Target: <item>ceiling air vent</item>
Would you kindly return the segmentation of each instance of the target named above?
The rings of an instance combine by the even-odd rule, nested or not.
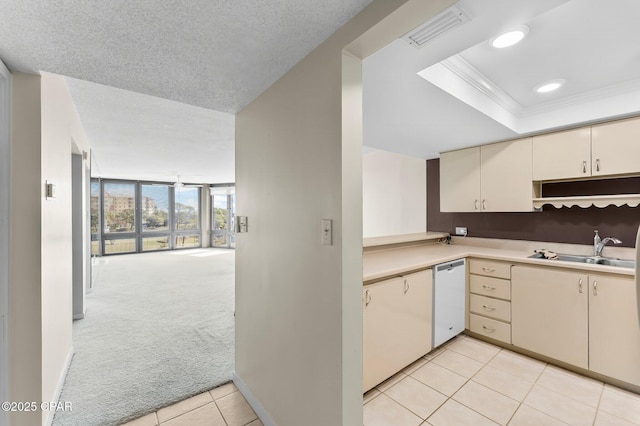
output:
[[[470,20],[460,8],[453,5],[439,14],[407,33],[402,38],[415,47],[420,48],[431,40],[464,23]]]

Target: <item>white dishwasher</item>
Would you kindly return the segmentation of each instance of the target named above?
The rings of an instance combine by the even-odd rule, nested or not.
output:
[[[433,269],[434,278],[433,283],[433,346],[434,348],[449,340],[464,330],[465,308],[465,286],[466,276],[465,259],[461,259],[437,265]]]

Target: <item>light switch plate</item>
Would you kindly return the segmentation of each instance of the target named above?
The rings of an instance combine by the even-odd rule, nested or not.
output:
[[[323,245],[332,245],[332,220],[330,219],[322,219],[321,224],[321,230],[322,232],[321,237],[321,241]]]
[[[248,232],[248,217],[246,216],[236,216],[236,232],[239,233],[244,233]]]
[[[55,198],[56,194],[55,185],[49,182],[45,181],[45,197],[46,199]]]

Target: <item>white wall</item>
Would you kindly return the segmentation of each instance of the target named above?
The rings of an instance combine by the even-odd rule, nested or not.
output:
[[[11,99],[10,95],[11,83],[11,75],[4,65],[0,60],[0,401],[7,401],[8,379],[7,351],[8,347],[7,325],[8,311],[8,289],[9,275],[8,271],[9,261],[9,213],[10,163],[10,123]],[[0,410],[0,425],[5,426],[8,417],[6,412]]]
[[[371,237],[426,232],[426,160],[418,158],[411,157],[379,150],[363,156],[363,237]]]
[[[362,425],[362,315],[361,306],[362,254],[361,59],[364,52],[380,48],[448,5],[450,1],[409,1],[421,11],[411,9],[392,22],[385,17],[404,4],[405,0],[374,0],[363,12],[347,23],[236,116],[236,174],[237,216],[248,216],[249,233],[236,235],[236,381],[267,425]],[[334,246],[320,245],[322,218],[334,220]],[[343,48],[364,34],[368,39],[348,50],[356,56],[343,55]],[[381,31],[368,31],[383,19],[399,26],[383,25]]]
[[[88,150],[88,145],[64,79],[59,76],[44,73],[40,76],[15,73],[12,80],[11,189],[10,202],[9,315],[10,369],[8,400],[14,401],[54,402],[58,397],[72,352],[72,292],[71,163],[72,141]],[[54,412],[10,413],[11,426],[45,424],[51,422]],[[45,180],[56,185],[56,198],[45,200],[44,193]]]

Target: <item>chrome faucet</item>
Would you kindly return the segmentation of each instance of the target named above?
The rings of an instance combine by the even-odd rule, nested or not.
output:
[[[594,238],[594,254],[596,257],[600,257],[603,250],[607,243],[611,242],[614,244],[622,244],[621,240],[614,237],[607,237],[601,240],[599,236],[598,231],[595,231],[596,234]]]

